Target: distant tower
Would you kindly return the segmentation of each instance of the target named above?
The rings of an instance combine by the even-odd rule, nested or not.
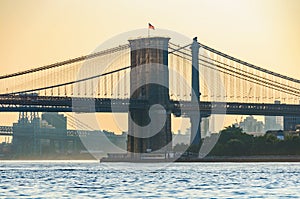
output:
[[[144,38],[129,40],[131,51],[130,91],[131,95],[130,99],[132,104],[135,99],[142,99],[146,100],[149,106],[139,110],[130,108],[129,113],[129,128],[127,148],[128,152],[132,152],[135,157],[138,157],[140,153],[144,153],[152,151],[162,151],[171,150],[172,146],[171,121],[171,113],[168,109],[169,101],[169,82],[168,59],[168,43],[170,38],[160,37],[147,37],[149,38]],[[167,111],[164,113],[156,111],[150,120],[148,107],[156,104],[159,104],[164,107]],[[153,127],[147,125],[152,124],[159,123],[162,115],[166,120],[162,128],[158,130]]]

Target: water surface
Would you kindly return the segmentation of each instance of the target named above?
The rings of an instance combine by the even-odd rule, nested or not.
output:
[[[218,198],[222,197],[233,198],[268,198],[281,197],[296,198],[300,197],[300,163],[174,163],[168,164],[160,163],[156,164],[130,163],[110,163],[86,162],[75,161],[71,162],[54,162],[48,161],[32,162],[9,161],[5,162],[0,162],[0,197],[6,197],[11,198],[20,197],[29,198],[72,198],[76,197],[133,198],[190,198],[213,197]]]

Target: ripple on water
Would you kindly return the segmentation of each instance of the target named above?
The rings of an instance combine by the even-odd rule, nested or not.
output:
[[[296,198],[300,197],[299,186],[300,188],[300,163],[287,164],[273,163],[272,164],[262,163],[251,164],[227,163],[220,164],[214,163],[180,163],[165,165],[134,164],[124,163],[100,165],[101,164],[91,162],[87,163],[41,162],[32,164],[19,162],[6,162],[0,164],[0,196],[9,198],[24,197],[58,198],[75,196],[80,197],[129,198],[143,198],[147,197],[154,198],[161,198],[172,197],[183,198],[206,197],[250,198],[283,197]]]

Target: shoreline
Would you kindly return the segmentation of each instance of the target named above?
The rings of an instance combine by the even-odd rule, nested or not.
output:
[[[100,159],[100,163],[105,162],[124,162],[141,163],[145,163],[176,162],[213,162],[211,163],[218,162],[237,162],[241,163],[245,162],[300,162],[300,156],[298,155],[279,156],[269,155],[271,156],[267,156],[263,155],[265,156],[225,156],[198,158],[189,158],[169,159],[150,159],[146,160],[140,159],[128,159],[122,158],[124,159],[118,158],[104,158]]]
[[[276,156],[272,155],[268,156],[263,155],[265,156],[227,156],[221,157],[223,156],[215,157],[196,158],[184,159],[179,159],[175,161],[177,162],[300,162],[300,157],[299,155],[281,156]]]
[[[239,163],[246,162],[300,162],[300,155],[262,155],[260,156],[219,156],[199,158],[182,158],[174,159],[176,158],[168,159],[141,159],[113,158],[109,158],[105,157],[98,160],[92,157],[85,156],[77,157],[59,157],[37,158],[0,158],[0,161],[89,161],[87,160],[95,161],[99,161],[104,163],[114,162],[118,163],[122,162],[143,163],[177,162],[213,162],[211,163],[218,162],[241,162]]]

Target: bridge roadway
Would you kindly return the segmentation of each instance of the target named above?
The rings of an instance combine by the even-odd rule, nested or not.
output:
[[[20,112],[24,111],[41,112],[87,112],[110,112],[127,113],[130,107],[132,109],[143,109],[151,107],[146,100],[113,99],[107,98],[62,97],[48,96],[24,95],[0,95],[0,112]],[[171,112],[176,116],[180,116],[187,117],[196,111],[200,110],[201,115],[205,117],[211,114],[245,115],[255,115],[278,116],[300,116],[300,105],[292,104],[276,104],[254,103],[223,102],[215,102],[201,101],[199,104],[188,101],[175,101],[171,100],[169,105],[165,108]]]
[[[76,130],[68,129],[67,132],[67,136],[70,137],[87,136],[94,133],[97,133],[97,131],[80,130]],[[0,136],[13,136],[13,127],[11,126],[0,126]],[[47,138],[58,134],[48,133],[49,134],[43,133],[42,137],[43,137]]]
[[[13,130],[12,126],[0,126],[0,136],[12,136],[13,134]]]

